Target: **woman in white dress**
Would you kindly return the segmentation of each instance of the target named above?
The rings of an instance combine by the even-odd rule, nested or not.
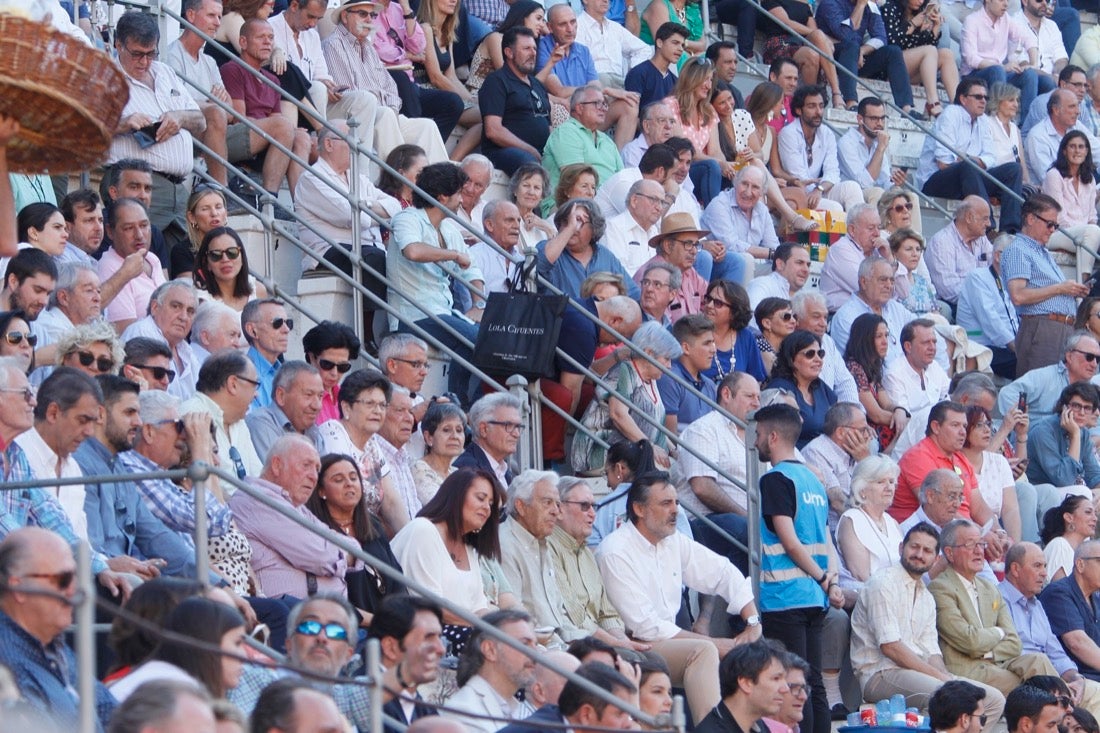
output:
[[[892,504],[900,471],[896,463],[884,455],[871,455],[858,464],[852,476],[849,499],[850,508],[841,515],[837,527],[837,543],[841,561],[840,582],[842,590],[857,592],[875,571],[899,562],[902,536],[898,523],[886,511]]]
[[[1076,494],[1072,494],[1065,497],[1059,506],[1049,509],[1044,516],[1040,536],[1047,562],[1049,583],[1071,574],[1073,568],[1075,551],[1082,542],[1095,536],[1097,521],[1096,509],[1091,498]]]
[[[984,500],[997,517],[1001,525],[1013,542],[1020,542],[1022,535],[1021,514],[1017,497],[1013,469],[1004,455],[991,451],[993,432],[990,413],[980,406],[974,405],[967,408],[967,436],[962,451],[973,467],[978,479],[978,488]]]

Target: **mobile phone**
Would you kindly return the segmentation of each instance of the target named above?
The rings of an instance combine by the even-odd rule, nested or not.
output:
[[[1028,398],[1028,394],[1025,392],[1021,392],[1018,399],[1018,408],[1021,412],[1027,413]]]
[[[133,134],[141,148],[144,149],[156,144],[156,136],[161,124],[159,121],[138,129]]]

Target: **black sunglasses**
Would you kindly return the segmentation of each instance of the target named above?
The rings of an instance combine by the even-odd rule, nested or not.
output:
[[[318,368],[322,371],[330,371],[335,368],[340,374],[344,374],[351,370],[351,362],[335,362],[325,359],[318,359]]]
[[[824,349],[820,348],[816,349],[811,348],[801,352],[800,353],[807,358],[810,359],[814,358],[815,356],[819,358],[824,358],[826,353]]]
[[[174,379],[177,373],[172,369],[158,366],[139,364],[132,364],[133,367],[150,371],[154,381],[163,381],[166,377],[170,384]]]
[[[173,424],[179,437],[185,435],[186,431],[186,426],[183,419],[177,419],[173,420],[169,419],[151,423],[156,426]]]
[[[64,591],[71,587],[75,579],[75,571],[65,571],[57,573],[27,573],[23,577],[48,580],[60,590]]]
[[[91,367],[94,363],[98,371],[102,373],[110,372],[114,367],[114,361],[108,357],[97,357],[90,352],[84,351],[78,351],[77,354],[79,362],[83,367]]]
[[[293,330],[294,322],[292,318],[283,318],[275,318],[271,321],[271,325],[274,330],[278,330],[282,328],[284,323],[289,330]]]
[[[21,332],[8,332],[5,336],[6,341],[9,345],[16,346],[20,344],[25,339],[32,348],[36,346],[38,339],[37,335],[29,333],[25,334]]]
[[[207,252],[207,257],[210,262],[220,262],[224,257],[231,261],[236,260],[241,256],[241,249],[238,247],[230,247],[222,251],[211,250]]]

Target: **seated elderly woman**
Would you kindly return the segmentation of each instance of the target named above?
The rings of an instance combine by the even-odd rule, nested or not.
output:
[[[115,373],[123,361],[124,353],[116,331],[106,321],[93,321],[73,328],[61,337],[57,344],[56,359],[57,366],[69,366],[84,372],[93,378],[100,374]],[[32,377],[32,382],[39,383],[52,372],[52,367],[36,370]]]
[[[888,236],[898,230],[907,228],[918,232],[922,232],[920,208],[906,189],[899,187],[892,187],[885,192],[877,202],[877,207],[882,223],[883,234]]]
[[[531,247],[554,236],[557,232],[556,226],[540,216],[542,202],[549,192],[550,186],[550,179],[545,169],[534,163],[528,163],[519,167],[512,176],[509,182],[509,199],[519,207],[521,219],[519,244],[524,247]]]
[[[886,512],[893,500],[900,471],[896,463],[888,457],[881,455],[871,455],[860,462],[853,473],[849,498],[849,509],[842,514],[837,527],[837,544],[841,562],[840,584],[843,591],[856,593],[873,573],[898,561],[902,535],[897,521]]]
[[[580,300],[581,285],[588,276],[596,272],[608,272],[622,276],[630,297],[636,299],[640,298],[640,289],[616,256],[607,248],[599,243],[604,236],[606,223],[599,208],[592,200],[580,198],[567,201],[555,212],[554,223],[558,230],[556,234],[537,244],[537,272],[574,299]]]
[[[630,358],[612,367],[604,378],[607,384],[614,386],[613,392],[597,385],[597,397],[585,411],[582,422],[590,432],[577,432],[572,447],[571,461],[575,471],[589,474],[603,468],[605,463],[605,449],[594,441],[593,435],[612,445],[625,441],[649,440],[653,443],[656,464],[669,466],[666,435],[657,428],[664,422],[665,410],[657,388],[657,381],[663,372],[638,353],[643,353],[669,370],[672,361],[683,353],[674,337],[662,325],[651,321],[639,327],[632,339],[635,349]]]

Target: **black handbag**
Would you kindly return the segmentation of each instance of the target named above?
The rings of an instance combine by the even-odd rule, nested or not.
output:
[[[550,295],[526,292],[527,272],[521,267],[517,267],[516,272],[509,284],[509,292],[492,292],[487,299],[473,354],[474,365],[491,375],[505,378],[514,374],[522,375],[529,380],[554,374],[553,366],[561,324],[561,317],[568,303],[568,297],[564,295]]]

